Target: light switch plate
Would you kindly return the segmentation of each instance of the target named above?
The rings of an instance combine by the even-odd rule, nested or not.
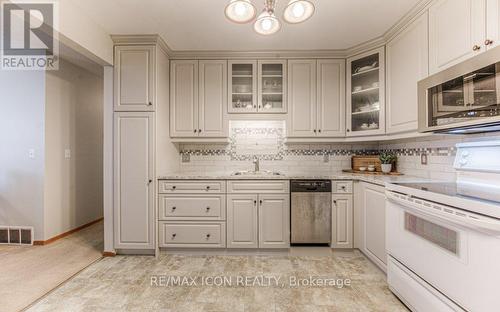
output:
[[[328,155],[324,155],[323,157],[323,161],[324,163],[328,163],[330,159],[330,156]]]
[[[35,149],[29,149],[28,152],[28,156],[30,159],[34,159],[35,157]]]
[[[190,155],[188,154],[182,154],[182,162],[185,163],[189,163],[190,161]]]
[[[70,159],[71,157],[71,150],[69,149],[65,149],[64,154],[65,159]]]

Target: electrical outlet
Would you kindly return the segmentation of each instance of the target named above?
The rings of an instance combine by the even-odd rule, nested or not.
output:
[[[324,163],[328,163],[330,159],[329,155],[324,155],[323,157],[323,161]]]
[[[34,159],[35,157],[35,149],[29,149],[28,152],[28,156],[30,159]]]
[[[190,161],[190,155],[188,154],[182,154],[182,157],[181,158],[183,163],[189,163]]]
[[[65,159],[70,159],[71,157],[71,150],[69,149],[65,149],[64,154]]]
[[[421,156],[421,164],[423,165],[427,165],[428,163],[428,158],[426,153],[422,153]]]

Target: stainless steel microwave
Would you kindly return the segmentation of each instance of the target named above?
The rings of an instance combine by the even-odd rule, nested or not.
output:
[[[490,50],[418,82],[419,132],[473,133],[500,131],[500,46]]]

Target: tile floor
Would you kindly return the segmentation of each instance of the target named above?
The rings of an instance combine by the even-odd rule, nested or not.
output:
[[[243,312],[258,311],[288,312],[299,311],[408,311],[389,290],[383,274],[357,250],[347,252],[334,252],[327,256],[280,255],[188,255],[184,254],[162,255],[158,258],[143,256],[119,256],[112,258],[105,258],[89,267],[38,302],[28,310],[29,312],[42,311],[219,311]],[[306,278],[310,276],[331,279],[349,279],[352,285],[342,287],[294,287],[290,285],[290,277]],[[167,285],[167,276],[182,277],[195,278],[196,285]],[[220,287],[208,285],[202,285],[202,279],[207,283],[207,277],[226,277],[226,284]],[[279,283],[272,282],[268,285],[255,284],[255,278],[261,276],[279,278]],[[152,284],[151,277],[156,278],[158,286]],[[241,277],[250,277],[242,282]]]

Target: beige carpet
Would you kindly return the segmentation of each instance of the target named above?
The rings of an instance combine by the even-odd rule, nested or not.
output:
[[[45,246],[0,246],[0,310],[4,312],[13,312],[22,310],[83,269],[100,258],[103,248],[103,221]]]

